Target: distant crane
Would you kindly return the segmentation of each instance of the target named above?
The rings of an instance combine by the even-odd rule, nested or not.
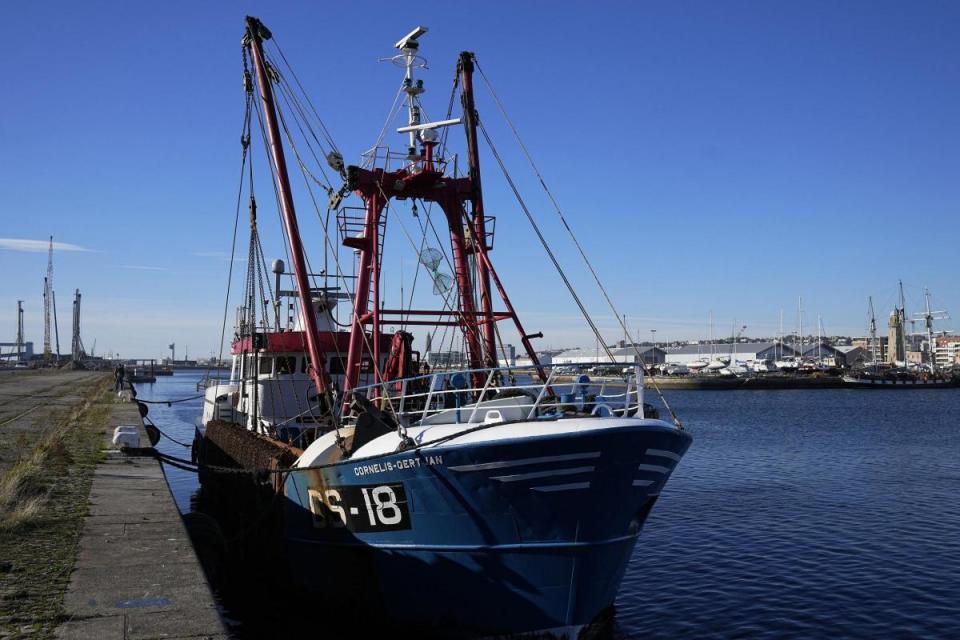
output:
[[[53,236],[51,235],[49,239],[49,244],[47,274],[44,280],[43,301],[44,299],[44,339],[43,356],[45,360],[50,360],[53,355],[51,345],[51,318],[53,302]]]
[[[175,357],[175,347],[176,347],[175,343],[170,343],[172,344],[167,345],[171,352],[171,363],[175,362],[176,358]]]
[[[81,297],[79,289],[76,289],[73,305],[73,324],[72,347],[72,359],[76,362],[80,362],[84,355],[84,351],[82,341],[80,335],[80,319]]]
[[[23,360],[24,339],[23,330],[23,309],[22,307],[23,301],[18,299],[17,304],[17,322],[16,345],[16,358],[18,362]]]
[[[59,362],[60,356],[59,334],[58,327],[57,311],[55,291],[51,288],[51,293],[53,316],[53,322],[55,341],[56,357]]]

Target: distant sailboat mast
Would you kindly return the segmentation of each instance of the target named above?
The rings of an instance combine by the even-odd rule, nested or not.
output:
[[[822,316],[818,313],[818,325],[817,342],[818,340],[817,349],[817,354],[818,364],[822,363]]]
[[[708,337],[710,345],[710,357],[711,363],[715,358],[714,342],[713,333],[713,317],[712,310],[710,310],[709,315],[708,333]]]
[[[804,342],[803,331],[803,325],[802,296],[798,296],[798,338],[799,348],[798,357],[802,358],[803,354],[803,346]]]
[[[780,310],[780,317],[778,339],[779,357],[778,355],[777,360],[782,360],[783,356],[783,344],[784,336],[783,325],[784,311],[782,307]]]
[[[903,348],[904,366],[906,366],[906,354],[907,350],[906,339],[906,322],[905,299],[902,280],[898,280],[899,286],[900,307],[899,312],[900,316],[899,341]]]

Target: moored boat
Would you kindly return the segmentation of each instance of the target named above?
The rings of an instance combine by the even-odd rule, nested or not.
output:
[[[243,47],[253,71],[246,75],[247,105],[259,98],[300,312],[293,327],[281,321],[278,301],[272,313],[252,269],[233,344],[234,367],[230,381],[209,385],[195,453],[203,464],[211,454],[272,476],[283,501],[283,533],[293,574],[311,592],[349,601],[364,611],[382,611],[392,620],[442,629],[445,636],[490,636],[544,631],[571,638],[609,611],[646,519],[692,439],[674,415],[672,423],[645,413],[643,373],[639,350],[633,375],[620,380],[561,379],[559,370],[541,363],[515,310],[491,259],[493,220],[483,214],[473,82],[475,56],[464,51],[458,60],[455,89],[461,93],[462,117],[422,123],[419,39],[427,30],[420,26],[396,44],[407,106],[406,147],[400,154],[375,146],[363,166],[346,166],[336,151],[323,154],[346,185],[327,193],[341,223],[328,238],[356,255],[349,276],[335,253],[329,261],[341,287],[312,286],[301,242],[279,125],[297,121],[296,109],[280,119],[273,86],[291,103],[275,58],[264,53],[270,31],[250,17]],[[414,242],[418,265],[444,303],[443,309],[387,308],[381,285],[387,207],[392,200],[412,201],[414,211],[437,211],[449,248],[424,248],[428,238],[441,238],[435,229]],[[431,368],[413,348],[412,327],[454,332],[461,347]],[[466,135],[466,174],[459,175],[436,131],[463,124]],[[532,364],[524,368],[502,364],[499,323],[511,325]],[[261,263],[255,200],[251,194],[251,263]],[[353,308],[346,323],[334,315],[334,300],[348,300]],[[340,202],[352,193],[362,201],[362,215],[354,214]],[[281,296],[280,269],[274,291]]]

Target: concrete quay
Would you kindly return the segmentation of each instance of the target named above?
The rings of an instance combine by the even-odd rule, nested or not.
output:
[[[64,601],[65,622],[57,629],[56,636],[61,639],[134,640],[228,637],[209,586],[166,481],[161,463],[148,455],[130,455],[114,450],[111,440],[114,428],[119,425],[134,425],[139,428],[142,446],[150,446],[135,401],[119,401],[112,406],[103,434],[104,449],[109,450],[95,471],[90,496],[89,512],[85,520],[75,565]]]

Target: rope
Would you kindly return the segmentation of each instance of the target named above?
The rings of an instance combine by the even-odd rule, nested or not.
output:
[[[221,333],[220,348],[218,356],[218,368],[223,356],[223,351],[232,279],[233,268],[236,250],[236,241],[238,229],[240,208],[242,200],[244,185],[244,178],[250,141],[250,130],[252,94],[246,92],[246,100],[244,120],[241,136],[241,142],[243,149],[238,193],[237,198],[232,244],[228,274],[227,290],[224,307]],[[246,52],[244,49],[243,58],[245,73],[248,67]],[[207,377],[209,377],[210,370],[208,368]]]
[[[138,402],[148,404],[158,404],[165,405],[169,407],[172,404],[203,398],[204,397],[203,393],[198,395],[192,396],[185,398],[174,400],[138,400]]]
[[[541,244],[551,260],[569,292],[579,308],[583,316],[601,345],[612,362],[617,362],[612,352],[605,342],[600,332],[579,296],[576,292],[538,226],[505,166],[504,162],[493,144],[487,131],[482,122],[478,122],[481,131],[496,160],[519,204],[539,239]]]
[[[478,71],[529,163],[541,186],[553,205],[563,225],[596,283],[621,329],[627,334],[627,328],[620,313],[612,301],[608,292],[569,224],[552,192],[547,185],[541,173],[499,98],[475,57],[474,61]],[[656,392],[678,428],[682,430],[683,426],[665,398],[659,386],[654,379],[650,377],[651,382]],[[646,375],[648,372],[639,349],[634,342],[633,347],[638,357],[638,362]],[[481,122],[480,127],[492,150],[492,144],[485,128]],[[507,173],[498,155],[493,151],[505,174]],[[611,360],[615,361],[609,349],[603,346]],[[533,225],[532,218],[524,205],[524,210]],[[512,181],[508,177],[511,187],[517,193]],[[543,239],[538,229],[537,234]],[[562,276],[565,282],[567,277]]]
[[[153,421],[146,417],[143,419],[151,425],[154,428],[163,436],[170,440],[176,444],[187,448],[191,448],[193,444],[188,444],[180,441],[172,437],[159,428]]]

